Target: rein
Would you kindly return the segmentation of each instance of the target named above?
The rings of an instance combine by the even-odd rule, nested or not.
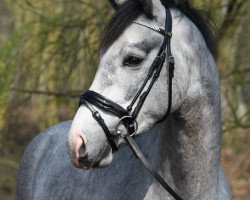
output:
[[[174,59],[171,53],[171,47],[170,40],[172,36],[172,19],[171,14],[169,8],[166,8],[166,14],[165,29],[158,28],[139,21],[133,21],[133,23],[140,25],[155,31],[163,35],[164,39],[155,59],[154,60],[145,79],[140,88],[135,95],[129,106],[125,109],[121,106],[109,99],[96,92],[89,90],[85,91],[80,97],[79,107],[84,104],[91,112],[94,119],[96,120],[103,130],[111,147],[113,152],[118,151],[118,146],[115,141],[115,137],[119,137],[124,138],[135,155],[144,165],[146,168],[161,185],[177,200],[183,200],[168,184],[159,174],[152,166],[147,160],[135,142],[133,138],[134,135],[137,131],[138,125],[136,120],[144,103],[154,84],[158,78],[161,72],[163,65],[165,61],[167,62],[168,72],[168,107],[167,112],[164,119],[169,115],[171,109],[172,99],[172,80],[174,76]],[[115,128],[115,131],[110,131],[105,122],[98,111],[93,107],[95,106],[120,118],[119,122]],[[121,123],[125,126],[127,130],[126,134],[121,133],[118,128]],[[143,92],[149,80],[150,82],[146,90]]]

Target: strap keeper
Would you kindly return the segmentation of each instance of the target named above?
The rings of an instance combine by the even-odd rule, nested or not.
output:
[[[173,56],[169,56],[168,60],[169,64],[169,70],[170,78],[173,78],[174,76],[174,72],[175,66],[174,68],[175,63],[174,58]]]
[[[99,112],[98,111],[94,111],[92,114],[92,116],[93,116],[95,120],[99,121],[103,120]]]
[[[131,105],[129,105],[126,110],[128,111],[126,112],[130,112],[132,109]]]
[[[154,60],[152,65],[153,67],[151,72],[150,70],[150,73],[154,73],[152,72],[156,69],[154,68],[159,68],[157,67],[161,64],[162,60],[162,56],[160,55],[161,56],[157,56]]]
[[[163,29],[159,28],[159,33],[163,34],[164,36],[168,36],[170,39],[172,36],[172,32],[168,32]]]
[[[174,57],[173,56],[169,56],[168,61],[169,61],[169,65],[172,67],[174,67],[175,63]]]

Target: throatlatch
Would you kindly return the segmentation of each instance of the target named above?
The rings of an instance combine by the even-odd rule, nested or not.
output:
[[[112,149],[113,153],[118,150],[118,146],[116,143],[115,138],[120,137],[124,138],[138,159],[143,163],[146,168],[163,187],[177,200],[183,200],[167,183],[156,171],[150,164],[140,150],[136,144],[132,137],[137,131],[138,125],[136,120],[145,101],[154,84],[159,76],[165,61],[167,61],[168,75],[168,107],[167,112],[164,119],[169,115],[171,109],[172,101],[172,80],[174,76],[174,59],[171,53],[171,49],[170,40],[172,36],[172,19],[171,14],[169,8],[166,8],[166,15],[165,30],[160,28],[155,27],[140,21],[133,21],[133,23],[140,25],[155,31],[163,35],[164,37],[163,43],[160,48],[155,59],[154,60],[145,79],[140,88],[135,95],[129,106],[125,109],[121,106],[98,93],[90,90],[85,91],[80,97],[79,107],[84,104],[92,113],[93,118],[95,119],[102,128]],[[113,133],[108,128],[100,114],[93,106],[99,107],[98,108],[107,112],[111,113],[116,116],[120,119]],[[123,123],[127,130],[127,134],[123,134],[118,130],[118,126]],[[144,88],[148,85],[147,89]],[[151,82],[148,84],[149,80]]]

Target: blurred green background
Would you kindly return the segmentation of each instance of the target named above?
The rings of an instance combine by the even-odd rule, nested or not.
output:
[[[100,40],[105,26],[113,13],[108,1],[98,0],[94,1],[88,0],[40,0],[0,0],[0,200],[14,199],[16,175],[20,159],[25,147],[32,138],[43,129],[64,120],[72,119],[77,108],[79,94],[90,85],[97,67],[99,54],[98,50]],[[246,12],[250,9],[250,2],[245,0],[195,0],[194,5],[209,12],[216,22],[217,27],[215,31],[218,48],[218,55],[217,62],[220,75],[222,92],[223,121],[222,162],[232,190],[234,199],[250,199],[250,124],[249,120],[250,106],[249,98],[250,84],[250,13]]]

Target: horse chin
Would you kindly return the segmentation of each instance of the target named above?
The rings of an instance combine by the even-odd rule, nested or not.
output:
[[[92,168],[102,168],[106,167],[111,164],[111,163],[113,159],[112,149],[111,148],[107,146],[108,147],[104,148],[100,153],[99,151],[99,155],[92,159],[87,156],[83,158],[83,157],[78,159],[78,165],[77,167],[84,170],[88,170]]]
[[[113,154],[111,153],[110,152],[108,156],[104,158],[99,161],[95,162],[92,167],[95,168],[102,168],[106,167],[110,165],[113,159]]]

